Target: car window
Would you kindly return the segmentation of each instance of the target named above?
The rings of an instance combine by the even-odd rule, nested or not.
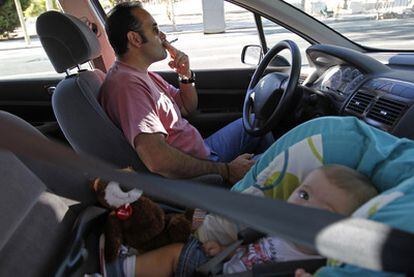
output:
[[[56,77],[63,76],[66,74],[58,74],[53,67],[42,46],[36,32],[36,21],[38,16],[46,11],[46,6],[44,1],[27,0],[21,1],[22,13],[24,20],[24,26],[21,25],[16,8],[13,1],[0,1],[0,80],[9,80]],[[59,10],[57,1],[45,1],[51,5],[47,9]],[[91,68],[90,64],[86,63],[80,68]]]
[[[302,65],[307,65],[308,63],[306,56],[306,50],[311,44],[307,41],[298,35],[275,23],[266,19],[263,19],[263,25],[267,43],[268,48],[272,47],[282,40],[291,40],[295,42],[298,46],[300,50],[302,59]],[[284,56],[290,63],[291,59],[290,52],[287,50],[282,50],[279,55]]]
[[[245,45],[260,44],[253,13],[234,4],[219,0],[200,1],[188,0],[179,0],[177,1],[148,1],[144,3],[144,8],[152,14],[162,31],[166,34],[169,41],[179,38],[173,45],[187,54],[190,58],[191,68],[196,69],[213,69],[244,68],[252,66],[241,63],[241,56],[242,50]],[[269,48],[279,41],[287,38],[292,39],[300,45],[303,50],[310,45],[297,35],[278,25],[268,20],[264,20],[264,26]],[[164,60],[151,65],[151,70],[171,70]],[[109,12],[112,6],[109,0],[100,0],[105,11]]]
[[[42,47],[38,38],[31,37],[30,44],[26,44],[23,38],[18,37],[11,39],[5,39],[0,41],[0,79],[21,79],[42,77],[60,76],[55,71]]]
[[[42,77],[58,76],[54,69],[41,45],[36,33],[36,29],[35,25],[37,17],[46,10],[45,1],[24,0],[26,1],[20,1],[22,14],[20,13],[24,19],[24,26],[22,26],[19,16],[18,10],[12,1],[0,1],[0,61],[0,79],[20,79]],[[51,9],[58,9],[57,4],[53,1],[47,1],[53,5],[47,7]]]
[[[343,1],[321,0],[316,1],[302,0],[283,0],[311,16],[322,22],[349,39],[364,46],[375,48],[391,50],[414,50],[413,38],[414,40],[412,29],[414,26],[414,0],[397,0]]]

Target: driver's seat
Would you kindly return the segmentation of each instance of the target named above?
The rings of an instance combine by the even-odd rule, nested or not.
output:
[[[138,171],[148,171],[141,161],[133,148],[124,137],[122,132],[113,124],[104,111],[97,100],[99,90],[104,78],[104,73],[98,70],[79,70],[74,74],[69,74],[69,70],[100,56],[100,45],[97,37],[87,25],[79,19],[68,14],[52,11],[48,11],[39,16],[36,23],[36,29],[43,47],[58,74],[66,72],[67,76],[58,84],[52,98],[53,109],[58,122],[65,136],[75,151],[92,155],[121,168],[131,166]]]

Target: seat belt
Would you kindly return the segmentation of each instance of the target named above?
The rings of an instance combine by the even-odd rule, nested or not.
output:
[[[326,265],[326,258],[318,258],[316,259],[297,260],[293,261],[264,263],[262,264],[254,265],[252,270],[243,272],[229,274],[217,275],[210,275],[208,276],[223,277],[291,277],[295,275],[295,271],[299,268],[303,269],[307,272],[311,274],[315,273],[318,269]]]
[[[261,264],[253,266],[252,273],[252,277],[262,277],[267,276],[267,277],[271,276],[278,277],[289,277],[294,276],[296,269],[301,268],[307,272],[312,274],[322,267],[326,265],[328,259],[324,258],[316,258],[314,259],[298,260],[282,262],[276,262],[265,264]]]
[[[95,254],[89,252],[85,241],[89,233],[93,227],[99,226],[103,226],[106,219],[107,210],[99,207],[91,206],[85,209],[78,217],[73,228],[72,237],[68,245],[68,249],[65,249],[63,258],[54,275],[56,277],[75,276],[78,274],[73,274],[80,265],[87,260],[89,256]]]
[[[79,155],[67,147],[34,135],[27,129],[14,123],[6,118],[0,118],[0,147],[7,149],[18,155],[27,156],[40,161],[71,170],[91,179],[98,176],[104,179],[116,181],[124,185],[128,189],[138,188],[144,191],[147,195],[192,208],[198,207],[247,225],[267,234],[276,236],[318,251],[321,255],[368,269],[414,274],[414,264],[412,260],[414,245],[414,234],[392,228],[381,223],[364,219],[348,218],[323,210],[308,208],[276,200],[256,197],[198,184],[194,182],[179,180],[171,180],[149,174],[137,173],[127,173],[118,171],[108,164],[86,155]]]

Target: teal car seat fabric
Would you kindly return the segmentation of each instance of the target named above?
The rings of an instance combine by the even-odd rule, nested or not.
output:
[[[286,199],[310,171],[320,166],[328,164],[341,164],[355,169],[369,177],[380,193],[379,195],[361,207],[355,212],[353,216],[364,217],[387,224],[393,227],[414,233],[414,141],[398,138],[373,127],[353,117],[323,117],[305,123],[297,127],[278,140],[261,158],[252,168],[241,181],[231,188],[235,191],[242,191],[256,190],[254,194],[279,199]],[[395,275],[390,273],[382,273],[363,269],[335,261],[317,272],[317,276],[382,276]]]

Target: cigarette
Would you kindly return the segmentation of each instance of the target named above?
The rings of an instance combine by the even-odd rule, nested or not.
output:
[[[176,38],[170,41],[168,42],[171,44],[179,40],[177,39],[179,38]]]

